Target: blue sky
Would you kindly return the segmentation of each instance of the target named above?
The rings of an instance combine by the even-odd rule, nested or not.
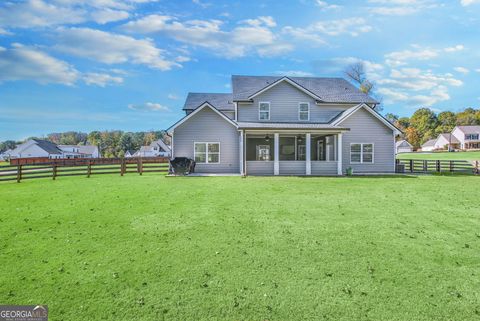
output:
[[[363,60],[370,78],[376,82],[385,111],[408,117],[416,108],[427,106],[436,111],[457,110],[480,106],[480,0],[384,0],[344,1],[294,0],[290,1],[128,0],[36,0],[19,1],[7,0],[0,3],[0,140],[19,139],[34,135],[39,136],[53,132],[73,130],[82,131],[121,129],[131,131],[164,129],[184,115],[181,110],[187,92],[229,92],[230,74],[270,75],[341,76],[346,65]]]

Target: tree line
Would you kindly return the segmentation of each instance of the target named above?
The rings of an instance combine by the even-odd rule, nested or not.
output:
[[[468,108],[458,112],[444,111],[437,113],[428,108],[420,108],[415,111],[411,117],[398,117],[396,114],[389,113],[384,116],[398,128],[404,132],[404,138],[417,149],[419,147],[428,140],[436,138],[440,133],[450,133],[455,126],[466,125],[480,125],[480,109]]]
[[[137,151],[142,146],[146,146],[159,139],[164,139],[168,143],[168,137],[164,131],[132,132],[126,132],[119,130],[111,131],[94,131],[87,133],[72,131],[60,133],[53,133],[49,134],[44,137],[30,137],[23,141],[17,141],[9,140],[0,142],[0,152],[15,148],[15,146],[22,143],[27,140],[36,138],[50,141],[56,144],[63,145],[94,145],[99,147],[100,152],[103,157],[123,157],[127,151]]]

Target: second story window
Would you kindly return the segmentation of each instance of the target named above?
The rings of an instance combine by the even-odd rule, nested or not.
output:
[[[479,134],[468,134],[466,135],[465,136],[465,140],[479,140]]]
[[[260,102],[259,105],[259,120],[270,120],[270,103],[268,102]]]
[[[309,119],[309,103],[299,103],[299,112],[298,119],[301,121],[308,121]]]

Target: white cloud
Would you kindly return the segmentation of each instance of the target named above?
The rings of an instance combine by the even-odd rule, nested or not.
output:
[[[0,28],[0,36],[6,36],[13,35],[13,33],[8,31],[9,30],[6,30],[2,28]]]
[[[475,70],[475,71],[480,73],[480,68],[476,69]]]
[[[128,18],[129,17],[129,13],[127,11],[107,9],[109,8],[101,10],[96,11],[91,14],[93,20],[100,24],[105,24],[109,22],[111,22],[123,20]]]
[[[202,8],[206,8],[212,5],[211,3],[207,3],[199,0],[192,0],[193,3],[202,7]]]
[[[286,71],[277,71],[274,73],[280,75],[284,76],[301,77],[309,77],[313,76],[313,74],[309,72],[298,70],[288,70]]]
[[[129,103],[128,108],[132,110],[145,111],[169,111],[171,110],[167,107],[158,103],[147,102],[143,104],[130,104]]]
[[[74,10],[70,8],[61,7],[46,3],[42,0],[27,0],[29,1],[15,3],[11,2],[6,3],[0,10],[0,26],[9,27],[27,28],[36,27],[41,27],[64,24],[72,24],[84,22],[86,13],[83,9]]]
[[[63,61],[57,59],[35,48],[24,46],[15,42],[10,49],[0,47],[0,82],[8,81],[27,80],[31,80],[43,84],[52,83],[56,83],[68,85],[73,85],[81,75],[74,67]]]
[[[97,85],[101,87],[104,87],[109,84],[114,83],[119,84],[123,83],[123,78],[117,76],[113,76],[108,74],[102,73],[85,73],[82,78],[87,85]]]
[[[439,6],[440,5],[433,0],[371,0],[368,2],[376,4],[380,4],[380,6],[375,6],[370,8],[370,11],[375,14],[381,15],[398,16],[402,16],[414,14],[418,12],[427,9],[431,9]]]
[[[101,24],[125,19],[130,15],[128,11],[133,11],[136,5],[142,3],[155,1],[157,0],[48,0],[27,0],[18,2],[5,1],[5,4],[0,9],[0,27],[20,28],[49,27],[61,25],[73,25],[90,21],[94,21]]]
[[[466,48],[462,45],[455,45],[457,46],[449,47],[445,48],[444,51],[447,52],[455,52],[464,50]]]
[[[458,66],[460,67],[455,67],[454,70],[460,73],[464,74],[468,74],[470,71],[470,70],[464,67]]]
[[[253,52],[262,56],[269,56],[283,53],[292,49],[291,45],[283,41],[276,36],[271,29],[276,24],[273,18],[268,16],[262,16],[255,19],[249,19],[240,21],[238,26],[230,30],[226,30],[222,29],[223,22],[219,20],[197,20],[179,21],[176,17],[161,15],[150,15],[135,21],[131,21],[124,25],[123,29],[130,32],[159,34],[167,36],[179,42],[197,47],[206,48],[217,55],[230,58],[241,57]]]
[[[462,6],[468,6],[473,4],[477,4],[480,3],[480,0],[461,0],[460,2]]]
[[[167,95],[168,99],[174,100],[178,100],[180,98],[175,94],[171,93]]]
[[[156,47],[152,40],[148,39],[136,39],[131,37],[88,28],[61,28],[57,30],[58,35],[57,40],[58,44],[54,47],[58,50],[72,55],[98,61],[107,64],[114,64],[129,63],[146,65],[151,68],[162,70],[169,70],[175,67],[181,66],[178,62],[165,58],[165,51]]]
[[[405,65],[408,60],[426,60],[434,58],[438,56],[438,51],[432,49],[426,48],[428,49],[423,49],[415,51],[410,50],[406,50],[394,52],[385,55],[386,63],[391,66],[398,66]]]
[[[328,2],[320,0],[316,0],[316,5],[322,9],[323,10],[334,10],[342,8],[342,6],[334,4],[329,4]]]

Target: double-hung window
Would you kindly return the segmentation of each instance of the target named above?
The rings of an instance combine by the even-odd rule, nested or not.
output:
[[[298,115],[298,119],[301,121],[308,121],[309,119],[309,103],[299,103]]]
[[[270,120],[270,103],[268,102],[260,102],[259,105],[259,120]]]
[[[465,140],[478,140],[479,138],[479,134],[469,134],[465,135]]]
[[[350,162],[353,163],[373,163],[374,161],[374,144],[370,143],[354,143],[350,145]]]
[[[209,164],[214,163],[220,163],[220,143],[212,143],[196,142],[194,148],[194,158],[196,163],[200,163]]]

